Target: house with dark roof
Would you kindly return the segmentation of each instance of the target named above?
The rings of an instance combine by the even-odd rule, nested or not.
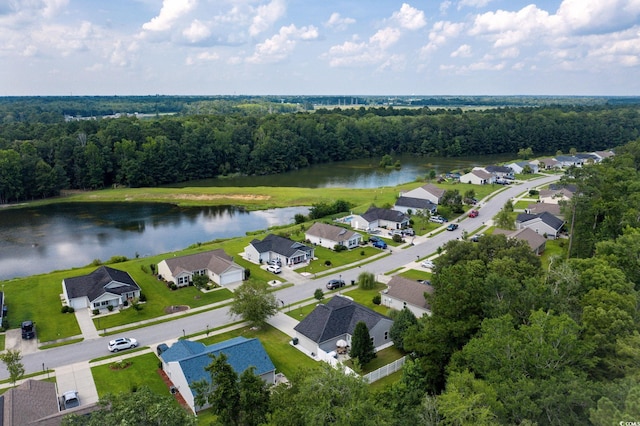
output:
[[[408,197],[413,198],[418,198],[428,200],[435,204],[439,204],[445,192],[445,190],[438,187],[434,185],[429,183],[415,189],[400,194],[400,196]]]
[[[433,294],[434,290],[430,283],[423,283],[397,275],[389,281],[387,289],[383,290],[381,296],[382,304],[392,309],[401,310],[406,307],[418,318],[426,314],[431,316],[431,308],[425,296],[427,294]]]
[[[410,219],[407,215],[400,211],[374,207],[370,207],[363,215],[352,215],[351,226],[355,229],[365,230],[368,231],[376,228],[397,229],[401,229],[406,228],[409,224]]]
[[[312,244],[321,246],[330,249],[334,249],[335,246],[340,245],[350,249],[358,247],[363,239],[361,234],[351,230],[338,226],[317,222],[316,221],[305,233],[305,238]]]
[[[215,250],[178,257],[172,257],[165,259],[158,263],[157,272],[167,281],[175,283],[179,287],[189,285],[193,280],[193,275],[205,275],[213,282],[221,286],[241,282],[244,278],[244,268],[233,262],[233,258],[227,255],[222,248]]]
[[[516,219],[516,228],[519,230],[525,228],[529,228],[536,232],[537,234],[545,236],[546,238],[557,239],[565,222],[548,212],[544,212],[535,215],[524,213],[519,214]]]
[[[173,385],[173,390],[180,393],[195,414],[209,406],[196,406],[195,401],[196,393],[194,387],[195,383],[204,381],[211,385],[211,378],[209,372],[204,369],[213,362],[212,356],[218,356],[223,353],[227,358],[227,362],[239,376],[249,368],[254,366],[254,373],[270,385],[275,384],[275,368],[259,339],[253,338],[237,337],[229,340],[207,346],[200,342],[195,342],[184,339],[176,342],[160,354],[163,370],[171,381]]]
[[[479,185],[489,184],[494,183],[495,177],[489,173],[481,169],[477,169],[465,174],[460,177],[460,182],[465,183]]]
[[[268,234],[262,241],[255,239],[247,246],[245,247],[244,254],[245,259],[257,264],[266,263],[272,260],[280,260],[282,264],[290,266],[305,262],[311,261],[314,257],[314,248],[292,240],[273,234]]]
[[[384,348],[393,344],[388,333],[394,321],[389,318],[351,300],[342,296],[334,296],[325,304],[320,304],[306,317],[294,327],[298,344],[307,352],[313,354],[318,354],[322,351],[329,353],[338,349],[338,340],[343,340],[350,346],[353,333],[358,322],[364,322],[368,329],[376,351]]]
[[[561,167],[568,167],[573,166],[580,167],[584,164],[584,160],[573,155],[559,155],[553,158],[559,163]]]
[[[525,213],[533,214],[534,215],[542,213],[546,211],[563,220],[563,217],[560,206],[559,204],[539,202],[540,203],[532,203],[528,205],[525,209]]]
[[[530,228],[524,228],[513,231],[496,228],[493,232],[494,235],[504,234],[508,238],[512,238],[526,242],[534,253],[540,256],[544,251],[546,247],[546,238],[539,234]]]
[[[394,210],[409,214],[409,210],[414,214],[418,212],[427,213],[434,216],[437,212],[437,204],[434,203],[427,199],[416,198],[404,196],[400,196],[396,201],[394,206]]]
[[[121,305],[125,302],[140,297],[140,287],[127,272],[119,270],[106,266],[101,266],[87,275],[68,278],[63,279],[62,284],[63,297],[67,305],[76,309],[88,308],[91,309],[103,309],[109,306],[117,307]]]
[[[485,167],[484,166],[484,170],[496,178],[503,179],[514,179],[514,173],[511,168],[507,166],[490,165]]]

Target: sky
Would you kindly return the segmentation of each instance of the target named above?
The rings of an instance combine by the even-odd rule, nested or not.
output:
[[[417,0],[405,1],[383,0],[0,0],[0,96],[53,95],[512,95],[640,96],[640,0]]]

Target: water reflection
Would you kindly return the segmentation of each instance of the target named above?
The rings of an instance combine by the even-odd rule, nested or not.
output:
[[[121,255],[131,258],[179,250],[199,242],[245,235],[247,231],[252,231],[293,222],[296,213],[308,214],[308,208],[296,207],[250,212],[238,207],[192,207],[184,208],[167,204],[135,203],[66,203],[61,204],[15,210],[0,210],[0,280],[86,265],[96,259],[107,260],[113,256]]]

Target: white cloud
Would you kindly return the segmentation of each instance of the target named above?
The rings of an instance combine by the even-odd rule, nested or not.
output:
[[[377,47],[384,50],[397,43],[401,36],[401,31],[395,28],[387,27],[376,32],[369,40],[370,45]]]
[[[353,18],[345,17],[343,18],[339,13],[335,12],[331,14],[329,20],[325,24],[326,27],[342,30],[346,29],[349,25],[353,24],[357,21]]]
[[[273,0],[268,4],[259,6],[253,19],[248,33],[252,36],[255,36],[263,32],[272,26],[279,18],[283,16],[286,10],[285,3],[281,0]]]
[[[441,2],[439,6],[439,12],[442,14],[446,14],[446,13],[451,6],[452,2],[451,0],[446,0],[442,2]]]
[[[445,44],[450,40],[458,37],[466,25],[462,23],[455,23],[448,21],[438,21],[433,26],[428,37],[429,43],[421,48],[421,54],[427,54],[433,52]]]
[[[471,46],[467,44],[464,44],[460,46],[456,50],[452,52],[450,56],[453,57],[470,57],[472,54],[472,50]]]
[[[557,12],[558,15],[567,28],[578,33],[595,33],[615,31],[628,28],[629,26],[637,25],[640,14],[640,0],[563,0]]]
[[[171,29],[171,28],[175,21],[193,9],[197,5],[197,0],[163,0],[163,4],[161,9],[159,15],[151,19],[150,21],[143,24],[142,29],[150,31],[165,31]]]
[[[295,47],[298,40],[311,40],[319,38],[317,28],[313,26],[297,28],[294,24],[285,27],[281,27],[279,33],[261,43],[257,44],[253,55],[246,59],[248,63],[270,63],[282,61],[291,54]]]
[[[188,28],[183,31],[183,34],[190,42],[195,43],[207,39],[211,34],[209,27],[200,21],[196,19],[191,24]]]
[[[392,18],[394,20],[403,28],[411,30],[416,30],[425,26],[426,24],[426,20],[424,14],[424,12],[413,7],[408,4],[403,3],[399,11],[393,13]]]
[[[464,7],[481,8],[486,6],[494,0],[460,0],[457,7],[459,11],[461,9]]]

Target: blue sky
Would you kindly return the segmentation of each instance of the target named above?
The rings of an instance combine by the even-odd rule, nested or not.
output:
[[[515,0],[418,0],[406,1],[383,0],[0,0],[0,96],[21,95],[278,95],[640,95],[640,0],[542,0],[535,2]]]

